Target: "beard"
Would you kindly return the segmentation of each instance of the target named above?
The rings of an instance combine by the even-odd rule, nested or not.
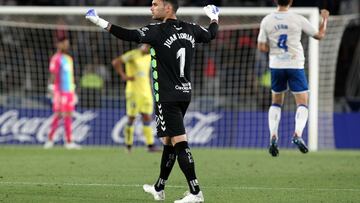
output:
[[[163,21],[165,19],[163,17],[159,17],[153,16],[152,19],[158,21]]]

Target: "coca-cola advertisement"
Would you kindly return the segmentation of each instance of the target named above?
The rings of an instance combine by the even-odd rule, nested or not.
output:
[[[124,144],[123,130],[127,122],[127,118],[124,111],[120,110],[100,110],[96,111],[86,110],[88,111],[76,112],[73,113],[72,128],[74,141],[77,143],[91,145],[109,145]],[[53,114],[50,110],[32,109],[0,109],[0,144],[42,144],[47,140],[47,136],[49,132]],[[217,128],[219,119],[221,119],[221,114],[212,112],[208,113],[194,112],[189,111],[186,115],[184,121],[190,144],[204,146],[208,145],[216,140],[218,131]],[[144,145],[144,138],[142,135],[142,126],[141,117],[135,119],[135,130],[134,143],[137,145]],[[55,142],[63,142],[64,138],[64,129],[60,126],[55,133]],[[152,125],[154,134],[156,135],[156,122],[154,118]]]

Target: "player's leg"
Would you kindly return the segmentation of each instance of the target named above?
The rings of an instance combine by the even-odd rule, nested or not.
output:
[[[165,199],[165,195],[164,191],[166,182],[167,181],[176,160],[176,156],[174,147],[172,146],[171,141],[169,137],[162,137],[161,140],[164,146],[160,165],[160,174],[155,184],[154,185],[150,185],[146,184],[143,186],[144,191],[149,193],[153,195],[155,200],[163,200]]]
[[[143,97],[142,101],[141,102],[140,113],[141,111],[143,126],[143,134],[145,138],[145,142],[148,147],[148,151],[150,152],[154,152],[159,151],[154,145],[154,137],[153,130],[151,125],[152,121],[153,105],[153,98],[151,97]]]
[[[272,97],[272,104],[269,109],[268,116],[268,120],[270,135],[270,140],[269,153],[273,156],[275,157],[279,155],[278,142],[278,131],[279,125],[281,118],[281,109],[284,97],[283,93],[278,94],[273,92]]]
[[[158,179],[155,185],[157,191],[164,189],[166,181],[167,181],[176,160],[176,155],[175,148],[171,142],[171,138],[167,135],[172,133],[172,131],[168,131],[171,129],[172,114],[173,110],[165,103],[161,103],[157,102],[155,110],[156,110],[157,135],[160,137],[162,142],[164,146],[161,160],[160,169],[160,174]]]
[[[295,118],[295,129],[294,136],[302,137],[302,134],[307,122],[308,118],[308,109],[307,102],[308,98],[308,94],[307,92],[305,93],[294,94],[297,106],[297,108]]]
[[[178,163],[182,171],[186,178],[189,188],[190,192],[186,193],[185,197],[179,200],[176,200],[175,203],[190,202],[202,202],[204,201],[204,197],[202,192],[200,189],[199,183],[196,176],[194,159],[193,157],[187,141],[187,137],[184,133],[183,135],[176,136],[171,139],[172,142],[175,148]]]
[[[284,98],[284,93],[272,93],[272,103],[269,109],[268,118],[269,123],[270,139],[278,139],[278,129],[281,118],[281,110]]]
[[[272,99],[272,103],[269,109],[268,114],[268,122],[270,134],[270,140],[269,153],[274,157],[279,155],[278,142],[278,131],[279,125],[281,118],[281,109],[284,99],[284,92],[287,91],[287,78],[285,73],[284,70],[280,69],[271,69],[271,79]]]
[[[53,141],[54,139],[55,132],[58,127],[60,119],[61,119],[61,114],[58,112],[54,112],[54,114],[51,125],[51,129],[49,133],[48,138],[49,141]]]
[[[66,143],[69,144],[72,142],[72,113],[70,112],[65,112],[63,113],[64,125],[65,133]]]
[[[161,140],[164,146],[161,160],[160,169],[160,174],[158,179],[156,182],[155,187],[157,191],[163,190],[165,186],[166,181],[167,181],[169,176],[171,172],[176,159],[175,149],[171,143],[170,137],[162,137]]]
[[[82,147],[81,146],[75,143],[73,139],[72,128],[72,118],[73,112],[75,109],[76,98],[74,93],[66,93],[62,96],[64,97],[63,102],[61,107],[62,115],[64,122],[65,136],[66,140],[65,147],[68,149],[79,149]]]
[[[135,129],[134,124],[136,116],[139,113],[138,106],[137,102],[133,94],[127,94],[126,97],[126,112],[128,120],[125,126],[124,131],[125,144],[126,146],[127,152],[131,152],[132,147],[134,139],[134,133]]]
[[[154,185],[144,184],[143,188],[145,192],[152,194],[155,200],[165,200],[165,195],[164,190],[166,182],[171,172],[176,159],[175,149],[172,145],[170,138],[165,134],[167,126],[164,118],[167,114],[164,115],[166,109],[164,110],[161,103],[156,103],[156,115],[157,127],[158,137],[160,137],[162,142],[164,146],[160,166],[160,173],[159,177]]]
[[[152,120],[151,115],[147,114],[142,114],[143,130],[143,134],[145,138],[145,144],[147,145],[148,149],[149,152],[153,152],[158,151],[155,146],[154,143],[154,137],[152,128],[151,124]]]
[[[53,93],[52,104],[52,109],[54,113],[52,118],[50,130],[47,141],[45,142],[44,147],[46,149],[52,148],[54,144],[54,136],[59,124],[60,119],[61,119],[60,109],[61,105],[61,96],[59,92],[55,92]]]
[[[44,147],[46,149],[52,148],[54,144],[54,137],[57,127],[58,129],[58,124],[61,118],[61,116],[59,112],[54,112],[54,114],[52,118],[51,126],[50,131],[48,135],[48,140],[45,142]]]
[[[134,139],[134,133],[135,129],[134,125],[135,117],[133,116],[129,116],[128,114],[127,119],[128,119],[124,129],[124,132],[125,144],[127,152],[131,152],[132,147]]]
[[[294,95],[297,106],[297,108],[295,116],[295,130],[293,136],[292,141],[299,149],[302,153],[307,153],[308,149],[303,139],[302,138],[302,134],[307,122],[308,118],[308,87],[306,78],[305,73],[303,69],[294,69],[296,70],[291,70],[289,74],[291,76],[289,80],[289,86]]]
[[[204,198],[202,193],[200,189],[199,183],[196,176],[194,159],[189,146],[188,145],[187,137],[185,131],[185,127],[183,121],[189,102],[174,102],[172,103],[168,103],[166,107],[166,112],[172,119],[166,120],[167,133],[175,136],[171,136],[171,140],[172,144],[175,148],[175,151],[180,168],[185,176],[188,184],[190,193],[189,193],[182,199],[174,202],[203,202]]]
[[[81,149],[81,146],[75,143],[74,140],[72,132],[72,112],[70,111],[63,113],[64,124],[65,134],[66,141],[65,146],[66,149]]]

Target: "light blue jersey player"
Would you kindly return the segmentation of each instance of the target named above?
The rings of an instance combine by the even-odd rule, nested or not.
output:
[[[321,15],[322,19],[318,32],[315,27],[304,17],[288,10],[293,2],[292,0],[275,0],[278,6],[276,11],[268,15],[262,20],[258,37],[258,50],[265,52],[269,52],[269,65],[271,72],[272,106],[270,106],[268,120],[269,118],[270,142],[269,153],[273,156],[278,156],[279,152],[277,143],[278,137],[278,128],[281,116],[281,109],[284,99],[284,92],[290,89],[295,97],[297,108],[295,119],[295,130],[293,136],[292,141],[299,149],[302,153],[307,153],[308,149],[302,138],[302,134],[308,119],[308,85],[304,70],[304,64],[305,60],[303,48],[300,41],[302,32],[316,39],[321,40],[325,35],[327,20],[330,13],[326,10],[321,10]]]

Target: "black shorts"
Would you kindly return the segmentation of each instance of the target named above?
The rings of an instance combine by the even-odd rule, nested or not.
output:
[[[158,137],[163,137],[167,136],[172,137],[185,134],[185,129],[183,119],[184,117],[190,102],[157,102],[156,105],[155,109],[157,128],[157,133]]]

